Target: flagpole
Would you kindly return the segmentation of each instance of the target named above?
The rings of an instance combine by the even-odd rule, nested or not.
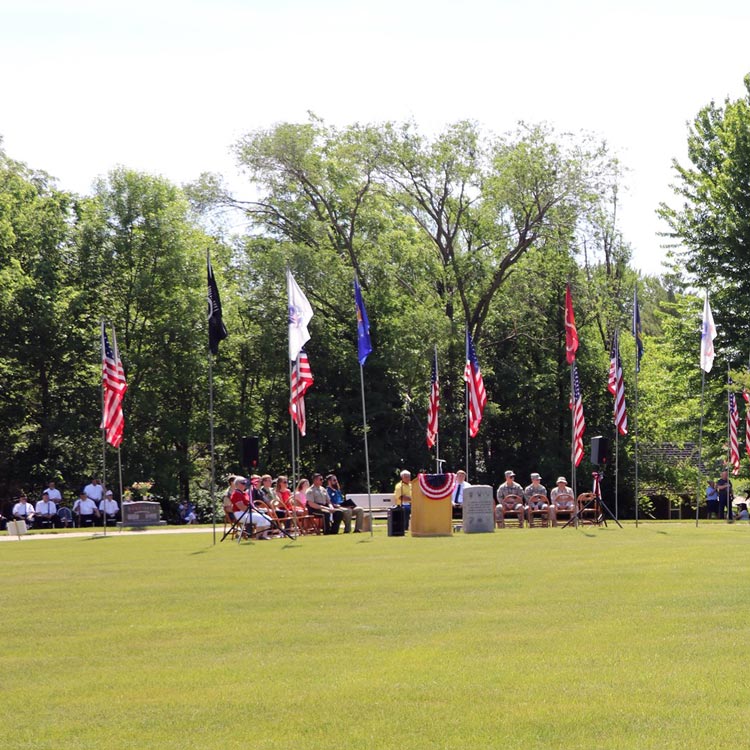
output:
[[[617,404],[617,389],[614,395],[615,412],[615,484],[614,488],[615,494],[615,519],[619,520],[619,438],[620,430],[618,425]],[[624,384],[621,381],[625,378],[621,371],[621,365],[619,343],[619,329],[615,329],[615,372],[620,371],[617,377],[619,383],[619,387],[624,388]]]
[[[366,407],[364,385],[363,365],[360,363],[361,396],[362,402],[363,427],[364,435],[364,446],[366,466],[366,477],[368,500],[368,511],[370,519],[370,533],[372,538],[374,533],[373,528],[372,503],[371,496],[370,474],[369,457],[367,430]]]
[[[639,362],[638,343],[636,338],[636,346],[635,379],[634,381],[635,393],[634,428],[635,473],[635,515],[636,529],[638,526],[638,507],[639,503],[638,480],[638,378]],[[636,297],[636,305],[637,303],[637,295]]]
[[[470,476],[469,471],[469,384],[467,380],[465,383],[465,467],[466,477]],[[466,327],[465,350],[466,348],[465,362],[469,362],[469,350],[468,339],[469,331],[467,322]]]
[[[615,498],[615,519],[617,520],[619,517],[618,494],[619,470],[619,428],[615,425]]]
[[[728,449],[728,457],[727,468],[732,467],[732,472],[733,474],[732,455],[731,432],[731,421],[732,417],[731,410],[730,377],[730,364],[727,360],[727,432],[728,441],[727,443]],[[727,523],[732,522],[731,492],[727,491]]]
[[[571,392],[570,401],[572,406],[571,411],[571,478],[574,498],[577,498],[576,474],[575,455],[575,399],[574,376],[575,358],[573,363],[570,367],[570,384]]]
[[[215,446],[214,423],[214,404],[213,381],[213,369],[212,364],[213,358],[209,347],[208,358],[209,386],[209,414],[210,436],[210,494],[212,510],[213,544],[216,545],[216,510],[215,487]]]
[[[699,460],[698,465],[700,477],[702,468],[702,443],[704,416],[704,405],[705,383],[705,370],[701,369],[702,375],[701,398],[701,411],[699,431]],[[698,527],[701,491],[702,487],[701,481],[699,478],[696,508],[696,527]]]
[[[436,474],[440,474],[440,461],[439,438],[439,414],[437,424],[438,428],[436,432],[435,438],[436,442]],[[439,383],[439,377],[437,359],[437,346],[435,343],[434,348],[434,352],[435,374],[437,382]]]
[[[294,420],[294,416],[291,409],[289,410],[290,426],[291,448],[291,463],[292,489],[293,495],[296,494],[296,485],[297,481],[296,477],[297,469],[295,457],[295,443]],[[289,359],[289,386],[290,398],[289,403],[292,404],[293,395],[292,386],[292,378],[293,362]]]
[[[123,489],[122,468],[121,453],[121,449],[118,445],[118,462],[119,484],[120,508],[121,521],[120,524],[120,530],[122,530],[122,509]],[[105,498],[106,500],[106,493]]]
[[[105,400],[104,377],[102,372],[101,397],[102,419],[102,460],[103,464],[102,475],[102,480],[103,492],[106,493],[106,428],[104,416]],[[105,329],[105,321],[101,318],[101,339],[102,363],[104,363],[105,355],[104,341]],[[106,516],[105,514],[104,525],[104,534],[106,537]]]

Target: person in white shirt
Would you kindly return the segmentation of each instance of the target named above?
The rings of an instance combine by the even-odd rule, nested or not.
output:
[[[49,500],[57,504],[60,504],[62,500],[61,492],[56,488],[55,480],[50,480],[48,484],[47,492]]]
[[[78,527],[89,526],[93,526],[96,519],[100,518],[100,513],[94,501],[86,496],[85,490],[79,494],[79,499],[75,501],[72,512],[78,516]]]
[[[57,504],[50,499],[48,490],[43,492],[41,500],[37,502],[35,510],[35,520],[38,528],[45,526],[55,527],[57,519]]]
[[[462,518],[463,509],[463,492],[465,488],[471,486],[466,479],[466,473],[462,470],[456,471],[456,483],[453,494],[452,501],[452,512],[453,518],[458,519]]]
[[[83,492],[87,498],[93,501],[98,507],[104,496],[104,490],[98,478],[94,477],[89,484],[84,487]]]
[[[33,506],[29,503],[25,495],[21,495],[13,507],[13,518],[16,520],[25,520],[29,525],[33,522],[35,514]]]
[[[117,522],[119,513],[119,504],[114,500],[112,491],[107,490],[105,496],[100,505],[99,510],[101,514],[104,518],[107,524],[114,524]]]

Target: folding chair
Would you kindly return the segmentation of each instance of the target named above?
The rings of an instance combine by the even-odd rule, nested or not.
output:
[[[559,520],[569,521],[574,517],[575,511],[575,501],[572,495],[568,494],[559,494],[551,502],[550,507],[550,511],[552,526],[557,526]]]
[[[520,528],[523,528],[526,509],[523,503],[523,498],[518,495],[506,495],[496,507],[497,523],[498,528],[506,528],[506,517],[513,517],[517,518]]]
[[[529,527],[539,526],[542,527],[550,527],[550,510],[548,498],[542,494],[536,494],[529,498],[529,504],[527,508],[527,519]]]

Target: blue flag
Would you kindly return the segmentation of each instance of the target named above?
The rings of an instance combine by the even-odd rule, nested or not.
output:
[[[355,275],[354,282],[355,301],[357,316],[358,356],[360,365],[364,365],[368,356],[372,351],[372,346],[370,338],[370,327],[369,322],[363,301],[360,287]]]

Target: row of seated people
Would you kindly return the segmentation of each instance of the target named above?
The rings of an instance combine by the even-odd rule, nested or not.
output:
[[[99,502],[92,499],[82,489],[71,508],[64,505],[59,490],[52,500],[49,489],[43,492],[40,500],[34,506],[23,493],[14,504],[12,512],[13,520],[26,521],[27,527],[40,529],[61,528],[74,526],[83,527],[115,524],[119,519],[120,509],[111,491],[107,491]]]
[[[334,474],[328,474],[323,487],[323,476],[317,473],[312,476],[312,483],[304,478],[299,480],[294,492],[289,489],[287,477],[282,475],[274,479],[269,475],[253,475],[249,478],[235,476],[229,477],[229,486],[225,492],[223,505],[228,520],[246,526],[253,526],[255,538],[264,539],[285,533],[318,533],[337,535],[343,523],[344,533],[351,533],[354,520],[354,533],[360,533],[364,526],[364,510],[345,498]]]
[[[530,475],[531,482],[525,489],[515,481],[515,473],[509,469],[505,474],[505,482],[499,486],[496,495],[496,517],[499,525],[504,526],[506,518],[515,518],[522,527],[526,522],[529,526],[537,524],[557,526],[559,520],[571,521],[578,516],[580,520],[597,520],[599,511],[591,501],[596,497],[590,493],[582,494],[576,499],[564,476],[557,477],[556,485],[549,493],[541,482],[541,477],[537,472]]]

